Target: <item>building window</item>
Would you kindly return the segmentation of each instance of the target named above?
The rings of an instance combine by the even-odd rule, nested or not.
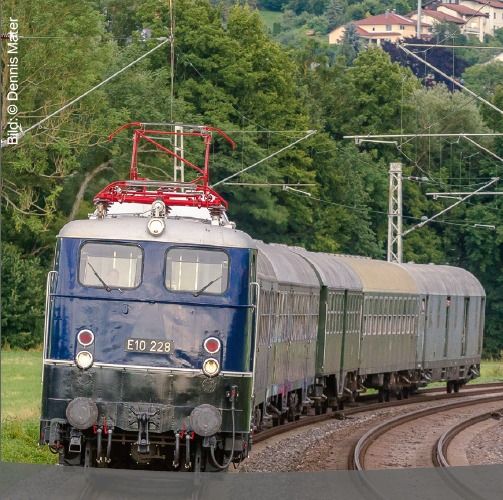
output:
[[[404,25],[400,25],[400,30],[404,30],[405,28],[405,26]]]
[[[372,31],[375,31],[375,26],[373,26],[372,29]]]
[[[392,31],[392,25],[386,25],[386,31]]]

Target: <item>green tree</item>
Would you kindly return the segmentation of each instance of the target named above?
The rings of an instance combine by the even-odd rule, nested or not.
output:
[[[12,243],[2,242],[2,274],[1,278],[2,296],[2,314],[1,318],[2,334],[2,346],[8,345],[19,348],[29,348],[40,344],[42,340],[43,318],[44,311],[42,298],[45,294],[44,280],[45,274],[38,257],[23,255],[18,247]]]

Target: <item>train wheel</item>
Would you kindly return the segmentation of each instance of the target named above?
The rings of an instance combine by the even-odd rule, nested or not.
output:
[[[322,414],[326,414],[328,410],[328,400],[326,400],[322,402],[321,406],[321,410]]]
[[[275,414],[272,418],[272,425],[273,427],[277,427],[279,425],[280,421],[279,417],[276,415]]]
[[[453,382],[451,381],[447,381],[446,390],[448,394],[451,394],[453,391]]]
[[[321,405],[318,403],[316,403],[315,408],[315,415],[320,415],[321,413]]]
[[[388,389],[387,388],[384,392],[384,400],[385,402],[389,402],[390,400],[390,392],[392,392]]]
[[[202,444],[203,443],[199,442],[196,445],[196,450],[194,455],[193,462],[192,470],[197,473],[202,471]]]
[[[340,411],[343,410],[344,410],[344,400],[341,398],[337,398],[337,405],[336,409]]]
[[[396,399],[398,400],[402,400],[403,394],[402,389],[399,389],[396,393]]]
[[[384,391],[383,389],[379,389],[378,392],[378,402],[380,403],[384,402]]]
[[[402,390],[404,399],[408,399],[409,397],[410,392],[409,387],[404,387]]]
[[[94,448],[91,441],[90,440],[86,440],[86,442],[84,452],[84,467],[93,467],[95,466],[94,455]]]
[[[454,393],[458,393],[460,388],[460,383],[458,381],[454,381],[453,383],[453,387]]]

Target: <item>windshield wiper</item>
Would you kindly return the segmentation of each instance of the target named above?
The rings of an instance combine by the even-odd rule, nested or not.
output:
[[[192,295],[195,297],[197,297],[208,288],[222,278],[222,276],[220,276],[218,277],[206,284],[206,285],[196,292],[195,291]]]
[[[87,263],[92,270],[97,279],[99,280],[106,290],[107,292],[111,292],[112,288],[108,285],[107,284],[97,272],[90,262],[88,260]]]

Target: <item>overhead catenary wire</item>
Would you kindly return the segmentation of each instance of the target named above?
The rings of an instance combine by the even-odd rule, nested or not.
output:
[[[163,41],[130,63],[114,73],[104,80],[79,96],[73,99],[55,111],[25,130],[21,130],[17,135],[18,140],[25,136],[29,132],[38,128],[44,123],[79,101],[107,83],[126,70],[156,51],[169,42],[169,38],[164,39],[160,38],[157,40],[163,40]],[[0,147],[4,147],[8,145],[7,140],[2,140],[0,143]]]
[[[369,207],[358,207],[339,203],[315,197],[316,196],[309,196],[298,190],[286,190],[295,195],[304,197],[324,204],[331,205],[366,214],[379,214],[388,216],[388,212],[367,208]],[[457,222],[445,220],[431,220],[430,222],[440,224],[472,228],[477,224],[480,226],[480,221],[473,221]],[[418,217],[403,215],[403,218],[413,221],[422,221],[422,219]]]
[[[502,110],[489,101],[480,96],[467,87],[445,73],[435,66],[427,62],[427,61],[405,47],[399,43],[398,47],[407,54],[415,58],[429,67],[442,76],[447,79],[460,88],[474,97],[481,102],[490,107],[499,113],[503,115],[503,110]]]
[[[486,6],[490,4],[492,0],[488,0],[482,4],[475,12],[474,14],[473,14],[465,20],[465,26],[470,21]],[[451,34],[447,34],[440,42],[436,42],[440,44],[449,38],[453,38],[457,35],[456,31]],[[429,49],[429,48],[424,51],[426,55],[426,52],[431,49]]]
[[[483,186],[473,192],[468,194],[451,205],[450,205],[438,213],[427,219],[422,221],[414,226],[403,232],[400,236],[405,236],[416,229],[420,228],[439,217],[441,215],[450,210],[464,201],[478,193],[482,191],[486,188],[499,181],[500,180],[497,176],[489,182]]]
[[[482,46],[460,45],[453,45],[433,44],[407,43],[403,43],[403,46],[408,47],[428,47],[429,49],[434,48],[459,48],[474,49],[497,50],[503,51],[503,47],[499,46]],[[425,51],[420,51],[423,52]]]
[[[317,185],[314,183],[263,183],[231,182],[225,182],[224,185],[236,186],[247,187],[301,187],[310,187]]]
[[[484,151],[500,161],[503,162],[503,158],[502,158],[495,153],[480,144],[472,139],[467,135],[463,135],[462,137],[480,149]]]
[[[302,141],[305,140],[313,135],[318,131],[314,130],[310,130],[306,135],[298,139],[293,142],[262,159],[249,166],[244,168],[233,174],[217,182],[211,186],[213,188],[228,181],[233,178],[240,175],[245,172],[253,168],[277,155],[282,152],[292,147]]]

